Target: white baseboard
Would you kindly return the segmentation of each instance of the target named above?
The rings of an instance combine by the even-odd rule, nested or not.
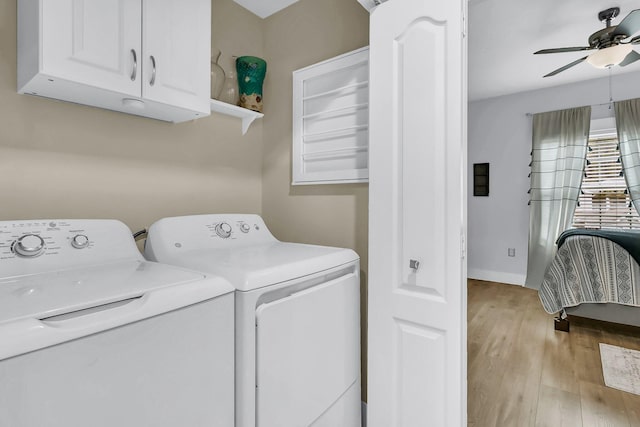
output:
[[[468,268],[467,274],[468,278],[472,279],[488,281],[524,286],[526,278],[526,275],[508,273],[496,271],[482,270],[478,269]]]
[[[361,403],[361,423],[362,427],[366,427],[367,425],[367,403],[363,401]]]

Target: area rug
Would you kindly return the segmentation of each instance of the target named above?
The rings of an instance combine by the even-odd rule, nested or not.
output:
[[[616,346],[600,343],[600,351],[605,385],[609,387],[638,395],[640,395],[640,351],[633,350]]]

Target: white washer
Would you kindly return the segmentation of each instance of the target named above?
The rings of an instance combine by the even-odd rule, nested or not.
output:
[[[146,243],[145,255],[148,259],[208,272],[225,277],[236,287],[236,427],[360,427],[360,359],[359,258],[353,250],[281,242],[275,239],[258,215],[227,214],[186,216],[162,219],[151,226]]]
[[[0,222],[0,426],[21,427],[121,427],[159,426],[228,427],[234,424],[233,402],[234,368],[233,288],[225,279],[146,261],[139,252],[128,228],[120,222],[108,220],[33,220]]]

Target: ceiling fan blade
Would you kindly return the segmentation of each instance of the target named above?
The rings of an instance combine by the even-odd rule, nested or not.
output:
[[[553,76],[574,66],[584,61],[589,57],[587,56],[584,57],[566,65],[549,73],[543,77],[548,77]]]
[[[582,51],[594,49],[591,47],[567,47],[565,48],[561,48],[545,49],[534,52],[534,54],[541,54],[558,53],[569,52]]]
[[[619,66],[623,67],[628,65],[639,60],[640,60],[640,55],[639,53],[635,51],[631,51],[619,65]]]
[[[640,9],[637,9],[630,12],[616,27],[616,28],[612,34],[613,36],[622,34],[627,36],[631,36],[640,30]]]

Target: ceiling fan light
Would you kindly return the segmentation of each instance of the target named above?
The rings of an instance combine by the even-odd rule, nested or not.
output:
[[[588,56],[586,61],[596,68],[606,68],[620,64],[633,49],[631,44],[619,44],[619,45],[608,47],[609,48],[600,49]]]

